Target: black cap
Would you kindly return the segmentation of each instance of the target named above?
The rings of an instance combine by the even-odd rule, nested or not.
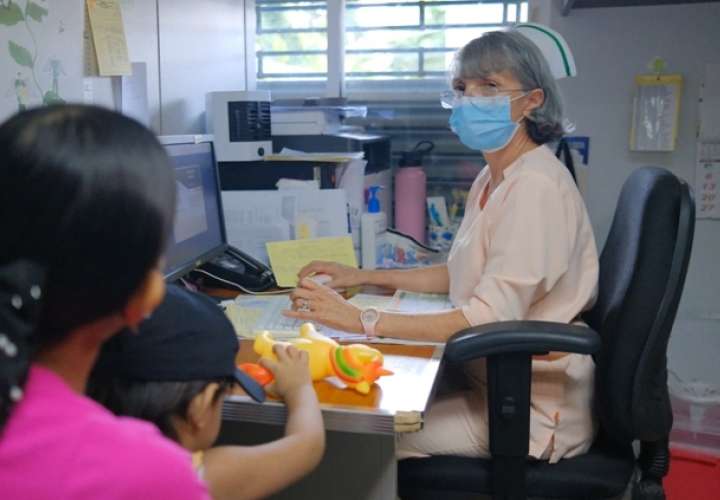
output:
[[[239,347],[237,336],[231,323],[217,304],[208,297],[174,285],[168,285],[164,300],[151,317],[140,324],[138,332],[124,331],[112,338],[103,345],[95,370],[101,374],[129,380],[148,381],[189,381],[234,378],[254,400],[262,402],[265,398],[264,388],[235,366],[235,357]]]
[[[433,141],[424,140],[417,143],[411,151],[401,152],[398,167],[412,166],[422,166],[424,156],[430,153],[435,147]]]

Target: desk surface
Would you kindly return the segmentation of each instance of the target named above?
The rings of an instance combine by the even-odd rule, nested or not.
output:
[[[372,344],[384,354],[384,366],[395,374],[381,378],[372,386],[370,394],[362,395],[351,389],[340,389],[327,380],[313,383],[321,405],[326,429],[350,432],[391,434],[398,432],[415,431],[421,429],[424,413],[434,390],[444,346],[432,346]],[[223,411],[223,419],[236,420],[283,425],[286,417],[285,405],[275,401],[258,404],[242,393],[227,397]],[[252,351],[252,341],[242,340],[237,362],[254,362],[259,357]]]

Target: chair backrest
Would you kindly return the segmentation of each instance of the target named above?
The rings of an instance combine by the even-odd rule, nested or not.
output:
[[[608,237],[600,258],[599,295],[594,308],[585,315],[585,321],[602,336],[603,346],[596,358],[596,377],[595,410],[606,437],[623,444],[636,439],[654,441],[667,436],[672,425],[672,415],[667,386],[667,345],[685,280],[694,234],[695,209],[690,187],[667,170],[653,167],[644,167],[634,171],[623,186]]]

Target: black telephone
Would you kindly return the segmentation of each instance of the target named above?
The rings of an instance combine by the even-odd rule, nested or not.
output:
[[[277,286],[275,278],[271,270],[266,265],[236,248],[228,245],[223,253],[198,268],[194,273],[200,274],[204,285],[214,286],[226,288],[230,287],[244,291],[261,292]]]

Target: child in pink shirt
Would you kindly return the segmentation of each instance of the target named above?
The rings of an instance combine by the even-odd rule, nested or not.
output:
[[[118,418],[83,395],[90,371],[102,344],[125,327],[133,329],[161,303],[165,289],[160,269],[162,252],[172,228],[176,185],[166,154],[152,133],[136,122],[111,111],[93,107],[66,105],[34,109],[17,114],[0,126],[0,170],[3,192],[0,202],[0,225],[4,236],[0,251],[0,499],[205,499],[208,491],[193,470],[190,455],[147,423],[128,418]]]

